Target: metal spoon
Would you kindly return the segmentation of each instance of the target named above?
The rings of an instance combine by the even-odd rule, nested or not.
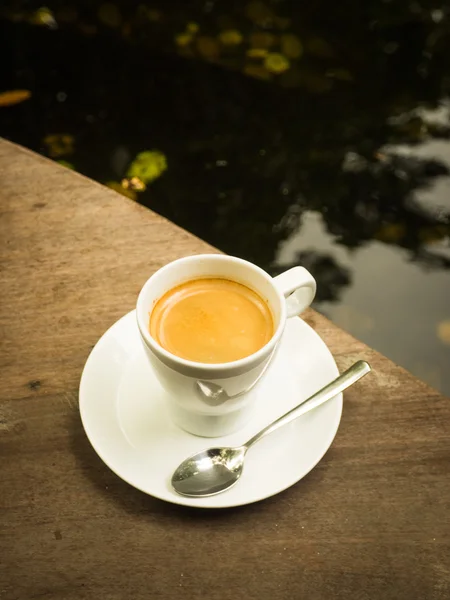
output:
[[[175,471],[171,480],[172,485],[176,492],[183,496],[198,497],[211,496],[222,492],[236,484],[243,471],[245,455],[250,447],[267,435],[304,414],[326,402],[355,383],[372,369],[366,361],[358,361],[346,371],[332,382],[263,429],[240,447],[222,447],[212,448],[196,453],[182,462]]]

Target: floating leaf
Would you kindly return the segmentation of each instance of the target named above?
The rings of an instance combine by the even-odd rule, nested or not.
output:
[[[214,38],[206,36],[201,36],[197,38],[196,45],[198,51],[202,56],[208,60],[214,60],[219,57],[220,51],[219,44]]]
[[[104,3],[99,7],[98,12],[98,17],[101,23],[109,27],[113,28],[117,28],[120,24],[122,19],[121,14],[119,8],[115,4],[111,3]]]
[[[76,170],[74,165],[71,163],[65,160],[57,160],[59,161],[55,161],[62,166],[71,170]]]
[[[280,39],[281,41],[281,49],[284,55],[292,59],[297,59],[302,56],[303,52],[303,46],[300,40],[296,35],[288,33],[289,34],[283,34]]]
[[[31,97],[31,92],[27,90],[12,90],[10,91],[0,92],[0,107],[11,106],[23,102]]]
[[[58,26],[52,11],[46,7],[41,7],[32,14],[29,21],[34,25],[50,27],[48,28],[57,30]]]
[[[47,147],[49,156],[55,158],[60,156],[72,154],[74,150],[74,140],[73,136],[66,134],[52,134],[45,137],[43,141]]]
[[[246,53],[249,58],[264,58],[268,55],[268,50],[264,48],[252,48],[246,51]]]
[[[440,340],[445,344],[450,345],[450,319],[449,319],[442,321],[438,324],[437,329],[437,335]]]
[[[188,33],[182,33],[175,36],[175,43],[180,47],[184,47],[188,46],[191,42],[193,38],[192,34]]]
[[[136,177],[146,184],[150,183],[162,175],[162,174],[167,168],[167,163],[165,155],[158,151],[145,151],[138,154],[135,160],[131,164],[126,174],[128,178]]]
[[[223,45],[230,46],[236,46],[242,43],[243,39],[242,34],[238,30],[234,29],[229,29],[231,30],[226,30],[220,33],[218,37],[220,41]]]
[[[137,200],[137,196],[136,192],[130,189],[125,189],[119,182],[113,181],[109,181],[105,183],[106,186],[122,195],[131,199],[135,201]]]
[[[268,49],[274,45],[277,40],[276,36],[270,33],[266,32],[254,32],[249,37],[249,43],[252,48],[263,48]]]
[[[197,23],[193,22],[189,22],[186,28],[187,32],[193,35],[197,34],[199,30],[199,26]]]
[[[267,70],[272,73],[279,74],[284,72],[289,69],[290,65],[288,58],[281,54],[277,53],[269,53],[266,57],[264,61],[264,65]]]
[[[145,183],[140,179],[137,177],[132,177],[131,179],[125,178],[121,181],[121,184],[124,189],[128,189],[136,191],[141,192],[145,191],[147,187]]]

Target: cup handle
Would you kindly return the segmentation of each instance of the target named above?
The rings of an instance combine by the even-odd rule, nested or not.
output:
[[[312,275],[304,268],[298,266],[290,269],[279,275],[274,278],[274,283],[278,290],[283,294],[286,299],[287,315],[288,318],[300,315],[312,302],[316,293],[316,282]]]

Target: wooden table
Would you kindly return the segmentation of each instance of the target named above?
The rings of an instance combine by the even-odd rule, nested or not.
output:
[[[0,445],[1,469],[0,516],[0,596],[2,600],[56,599],[60,600],[107,599],[260,600],[267,598],[294,600],[338,599],[353,600],[448,600],[450,596],[450,401],[311,310],[305,317],[329,345],[341,370],[358,358],[368,359],[375,371],[345,396],[345,410],[337,438],[322,462],[300,483],[276,497],[257,504],[233,510],[204,511],[173,506],[144,495],[121,481],[99,460],[83,432],[78,411],[77,390],[84,362],[99,337],[114,321],[133,308],[141,284],[161,265],[183,255],[212,251],[209,246],[164,219],[104,187],[6,141],[0,142],[1,248],[2,267]]]

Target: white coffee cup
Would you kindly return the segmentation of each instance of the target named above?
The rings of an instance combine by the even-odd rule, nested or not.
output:
[[[186,257],[167,264],[152,275],[144,285],[137,300],[137,323],[145,350],[154,372],[165,390],[167,403],[173,421],[184,430],[199,436],[214,437],[226,435],[242,427],[249,419],[257,397],[258,384],[251,388],[263,374],[266,367],[274,355],[284,330],[287,318],[297,316],[312,303],[316,290],[316,282],[310,273],[302,267],[295,267],[273,278],[258,266],[239,258],[217,254],[206,254]],[[274,334],[267,344],[250,356],[232,362],[216,364],[201,363],[183,359],[165,350],[149,333],[150,315],[155,304],[166,292],[187,281],[207,277],[215,277],[233,280],[252,289],[268,302],[274,321]],[[214,407],[201,392],[198,382],[221,386],[227,395],[225,401]]]

